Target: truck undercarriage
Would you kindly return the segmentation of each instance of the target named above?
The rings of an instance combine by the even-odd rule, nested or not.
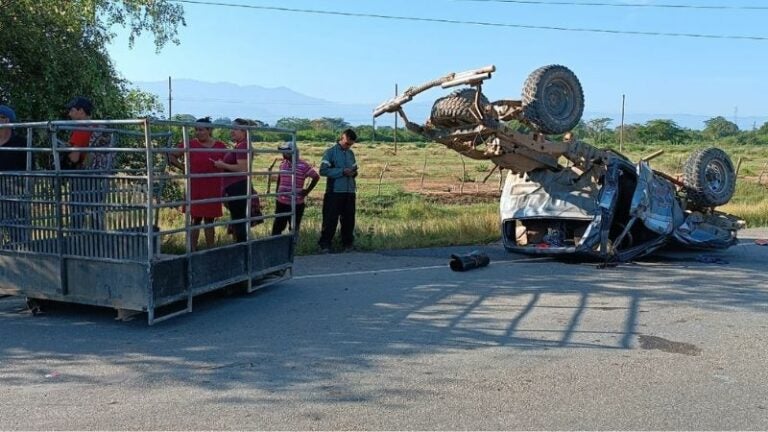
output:
[[[500,201],[501,230],[504,244],[508,251],[547,255],[571,255],[608,260],[625,261],[650,253],[672,241],[695,248],[726,248],[736,243],[736,232],[745,225],[737,217],[718,212],[715,208],[728,202],[734,193],[736,177],[732,162],[726,153],[716,148],[699,149],[689,156],[681,179],[650,169],[649,158],[634,163],[618,152],[599,148],[574,138],[571,132],[583,115],[584,99],[581,85],[575,74],[564,66],[550,65],[538,69],[530,74],[523,87],[522,99],[490,101],[482,92],[482,84],[496,69],[492,66],[446,76],[406,90],[403,94],[385,102],[374,110],[374,116],[396,112],[405,122],[406,128],[472,159],[489,160],[500,168],[509,170]],[[430,116],[423,125],[409,120],[402,107],[419,93],[437,86],[444,88],[463,86],[434,102]],[[531,129],[523,133],[509,124],[513,119]],[[561,141],[549,140],[548,135],[562,135]]]

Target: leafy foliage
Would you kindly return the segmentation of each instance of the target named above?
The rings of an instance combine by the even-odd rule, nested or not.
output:
[[[153,32],[158,49],[168,42],[176,42],[177,27],[184,24],[182,7],[165,0],[124,0],[120,1],[100,0],[15,0],[3,3],[0,9],[0,27],[2,31],[4,48],[0,56],[0,102],[14,106],[20,119],[25,120],[53,119],[63,116],[65,103],[75,95],[83,95],[92,99],[96,108],[95,117],[124,117],[135,114],[134,110],[152,111],[146,97],[137,93],[129,94],[125,82],[114,69],[104,45],[115,37],[109,28],[114,24],[126,26],[130,29],[130,42],[144,31]]]
[[[740,131],[737,125],[721,116],[717,116],[704,122],[706,126],[703,132],[706,136],[714,139],[736,135]]]
[[[652,120],[637,129],[637,136],[640,141],[644,143],[647,143],[655,141],[665,141],[674,144],[678,144],[684,142],[686,138],[685,131],[673,121],[668,119],[658,119],[656,120]]]
[[[595,143],[599,144],[604,142],[604,139],[609,131],[608,125],[614,120],[610,118],[596,118],[586,122],[586,131],[588,135],[593,139]]]

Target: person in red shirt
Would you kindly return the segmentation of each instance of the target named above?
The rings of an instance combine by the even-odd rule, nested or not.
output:
[[[71,227],[77,230],[86,229],[100,230],[104,228],[103,208],[91,205],[91,203],[101,202],[106,194],[107,183],[105,179],[95,178],[81,174],[69,177],[70,196],[69,215],[71,219]],[[87,97],[78,96],[70,100],[66,106],[69,118],[78,121],[91,120],[94,107],[92,103]],[[94,139],[91,125],[83,128],[73,130],[69,139],[69,148],[78,149],[88,148]],[[70,151],[63,154],[62,167],[66,169],[83,170],[88,169],[86,161],[88,153],[83,151]]]
[[[169,154],[169,164],[183,171],[184,167],[183,160],[189,165],[190,181],[190,197],[192,201],[218,198],[222,197],[222,177],[207,177],[195,178],[194,174],[209,174],[219,172],[213,161],[221,159],[225,156],[227,148],[226,144],[212,138],[212,128],[195,126],[195,138],[189,141],[189,155],[187,156],[181,151]],[[194,227],[203,223],[210,224],[223,215],[221,201],[203,203],[191,203],[190,208],[191,223]],[[215,227],[211,226],[204,228],[206,245],[209,249],[215,245]],[[191,229],[191,250],[196,251],[199,237],[199,229]],[[210,117],[196,119],[197,123],[211,123]],[[178,147],[183,149],[185,143],[181,142]]]
[[[67,105],[68,115],[71,120],[90,120],[93,109],[93,103],[87,98],[79,96],[72,99]],[[83,148],[88,147],[91,137],[91,131],[87,130],[74,130],[71,134],[69,141],[70,147],[79,148]],[[85,161],[85,153],[77,151],[72,151],[67,154],[69,166],[74,169],[82,169]]]
[[[215,167],[226,173],[240,173],[241,175],[224,176],[222,186],[223,196],[233,198],[225,203],[229,210],[232,221],[238,221],[230,225],[232,234],[236,242],[247,242],[248,224],[245,220],[249,204],[248,195],[249,168],[248,163],[248,151],[250,144],[247,139],[248,135],[247,129],[235,127],[231,131],[230,136],[236,145],[220,159],[213,162]],[[233,121],[233,126],[251,126],[255,125],[254,121],[238,118]],[[251,188],[252,195],[251,204],[251,217],[256,216],[260,210],[252,204],[256,201],[257,192]]]

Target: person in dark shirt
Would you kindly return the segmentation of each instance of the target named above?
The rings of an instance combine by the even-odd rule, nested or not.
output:
[[[11,150],[3,150],[0,154],[0,171],[22,171],[26,170],[26,152],[22,150],[15,151]],[[26,147],[26,143],[24,139],[14,132],[13,128],[4,128],[0,130],[0,145],[4,148],[21,148]],[[0,124],[14,123],[16,120],[15,112],[9,107],[5,105],[0,105]]]
[[[18,200],[23,197],[23,176],[10,173],[12,172],[27,171],[27,152],[23,150],[5,150],[12,148],[26,148],[26,141],[11,128],[0,128],[0,183],[0,244],[4,243],[5,232],[7,232],[11,243],[25,243],[28,237],[28,221],[26,209],[29,204]],[[0,105],[0,124],[16,123],[16,116],[13,109],[5,105]]]

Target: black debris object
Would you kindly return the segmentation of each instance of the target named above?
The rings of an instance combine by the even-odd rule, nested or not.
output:
[[[465,271],[486,266],[490,263],[490,258],[484,253],[477,251],[473,251],[465,255],[451,254],[450,268],[454,271]]]

